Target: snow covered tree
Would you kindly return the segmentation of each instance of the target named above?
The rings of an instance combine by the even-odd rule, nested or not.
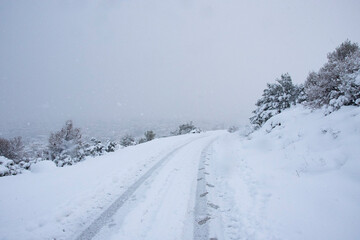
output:
[[[71,120],[68,120],[63,128],[59,131],[55,133],[51,133],[48,146],[50,160],[53,160],[57,165],[61,167],[65,165],[71,165],[76,162],[80,161],[84,156],[82,146],[81,134],[79,128],[74,128]]]
[[[196,129],[196,127],[194,126],[192,121],[188,122],[190,123],[186,123],[179,126],[179,133],[180,135],[190,133],[191,131]]]
[[[251,123],[255,128],[259,128],[261,126],[269,119],[273,116],[279,113],[283,110],[299,102],[299,97],[301,93],[303,87],[294,85],[290,76],[287,72],[286,74],[281,75],[281,78],[276,80],[276,83],[271,84],[267,83],[267,88],[263,92],[262,97],[256,103],[257,109],[253,111],[255,115],[249,119]]]
[[[149,130],[151,131],[146,131],[144,134],[145,137],[144,138],[140,138],[138,141],[139,144],[144,143],[150,141],[154,139],[156,135],[153,131]]]
[[[151,131],[147,131],[144,133],[146,141],[150,141],[154,139],[156,135],[153,131],[149,130]]]
[[[327,56],[328,60],[318,72],[311,72],[308,76],[304,86],[306,95],[306,101],[309,106],[316,107],[329,106],[335,109],[337,109],[344,105],[360,105],[360,50],[358,45],[347,40]]]
[[[178,129],[170,133],[173,135],[180,135],[189,133],[194,130],[198,130],[199,132],[201,131],[194,126],[192,121],[189,122],[184,124],[179,125]]]
[[[131,146],[136,144],[135,138],[131,135],[130,134],[126,134],[126,135],[122,137],[120,141],[120,145],[124,146],[125,147]]]

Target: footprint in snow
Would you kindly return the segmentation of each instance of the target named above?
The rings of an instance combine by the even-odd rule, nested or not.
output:
[[[207,221],[211,219],[208,215],[207,217],[199,221],[198,224],[201,225],[205,224]]]
[[[208,207],[209,206],[215,209],[218,209],[220,207],[217,205],[212,203],[208,203]]]
[[[200,197],[202,197],[206,196],[209,192],[205,192],[205,193],[200,194]]]

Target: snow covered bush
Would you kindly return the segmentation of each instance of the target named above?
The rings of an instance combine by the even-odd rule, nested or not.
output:
[[[196,128],[193,124],[191,120],[189,123],[187,123],[180,125],[178,131],[179,135],[190,133],[191,131],[196,129]]]
[[[21,137],[15,137],[15,138],[8,140],[0,137],[0,177],[10,175],[15,175],[23,172],[24,170],[28,170],[31,165],[32,164],[39,160],[38,156],[24,146],[23,142]]]
[[[347,40],[327,56],[328,60],[318,72],[311,72],[308,76],[305,85],[306,100],[308,105],[312,107],[317,108],[324,106],[329,107],[335,110],[339,109],[342,105],[360,105],[360,50],[357,43],[353,43]]]
[[[156,135],[153,131],[149,130],[151,131],[146,131],[144,134],[144,138],[140,138],[138,141],[139,144],[144,143],[150,141],[154,139]]]
[[[79,128],[74,128],[71,120],[68,120],[65,125],[60,131],[55,133],[51,133],[49,140],[48,150],[49,152],[49,158],[56,163],[56,165],[61,167],[65,165],[71,165],[83,159],[84,157],[84,153],[82,145],[81,134]]]
[[[303,97],[299,98],[302,96],[303,88],[301,85],[299,86],[293,84],[291,78],[289,74],[281,74],[281,79],[277,79],[276,83],[270,84],[268,82],[266,90],[265,88],[261,97],[256,103],[257,109],[253,111],[254,115],[250,119],[251,124],[253,125],[255,129],[260,127],[269,119],[273,116],[290,107],[303,100]]]
[[[20,173],[25,169],[29,169],[31,162],[19,161],[21,162],[16,162],[3,156],[0,156],[0,177],[11,175],[15,175]]]
[[[156,134],[152,131],[150,130],[151,131],[147,131],[144,133],[146,141],[150,141],[154,139],[155,139]]]
[[[118,144],[116,142],[112,141],[108,141],[105,147],[105,151],[108,152],[116,152],[114,151],[118,148]]]
[[[88,143],[84,144],[84,152],[85,156],[91,156],[96,157],[94,156],[99,156],[103,155],[108,152],[114,152],[117,148],[117,143],[112,141],[108,141],[105,145],[99,140],[94,138],[91,138],[90,143]]]
[[[203,131],[201,129],[197,128],[194,129],[189,132],[193,134],[201,133]]]
[[[123,145],[121,146],[126,147],[131,146],[136,144],[135,138],[131,135],[130,134],[126,134],[126,135],[122,137],[120,141],[120,145]]]
[[[92,157],[103,155],[105,151],[105,147],[101,142],[101,141],[94,138],[91,138],[90,143],[88,143],[84,144],[84,152],[86,156],[94,156]]]
[[[0,156],[0,177],[8,175],[11,175],[10,168],[10,166],[14,164],[14,162],[13,161],[2,156]]]
[[[179,125],[178,129],[170,133],[173,135],[181,135],[191,133],[191,132],[196,133],[201,132],[201,130],[194,126],[192,121],[189,122],[184,124]]]

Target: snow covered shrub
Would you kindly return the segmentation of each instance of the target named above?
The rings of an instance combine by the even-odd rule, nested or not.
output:
[[[155,139],[156,134],[152,131],[150,130],[151,131],[147,131],[144,133],[146,141],[150,141],[154,139]]]
[[[187,123],[180,125],[178,131],[179,135],[190,133],[191,131],[196,129],[196,128],[193,124],[191,120],[189,123]]]
[[[87,156],[93,156],[91,157],[99,156],[103,155],[108,152],[113,152],[117,149],[118,145],[116,142],[112,141],[107,141],[106,145],[105,143],[104,145],[100,140],[93,138],[91,138],[90,142],[83,144],[84,151],[84,155]]]
[[[21,137],[16,137],[10,140],[9,140],[2,138],[0,138],[0,156],[4,156],[5,158],[13,160],[15,163],[19,163],[22,160],[23,156],[24,145]]]
[[[154,139],[156,135],[153,131],[149,130],[151,131],[146,131],[144,134],[145,137],[144,138],[140,138],[138,141],[139,144],[144,143],[150,141]]]
[[[33,152],[26,149],[22,141],[21,137],[16,137],[9,140],[0,138],[0,176],[15,175],[21,173],[25,170],[29,169],[30,165],[38,160],[37,155],[33,154]]]
[[[109,141],[109,143],[108,141],[105,147],[105,151],[108,152],[113,152],[118,148],[118,144],[117,143],[113,141]]]
[[[105,152],[105,147],[100,140],[94,139],[96,138],[91,138],[90,143],[86,143],[84,146],[84,151],[86,156],[94,156],[92,157],[103,155]]]
[[[131,135],[127,134],[126,135],[122,137],[120,141],[120,145],[124,146],[125,147],[131,146],[136,144],[135,138]]]
[[[306,100],[308,105],[317,108],[324,106],[328,106],[335,110],[344,105],[360,105],[360,50],[358,44],[351,43],[348,39],[332,52],[327,55],[328,60],[318,72],[311,72],[308,76],[305,85]]]
[[[278,83],[267,84],[267,88],[263,91],[262,97],[256,103],[257,109],[253,111],[254,115],[250,119],[251,124],[257,129],[265,123],[268,119],[284,110],[284,109],[289,108],[297,103],[302,101],[302,97],[300,100],[299,96],[302,96],[303,88],[301,85],[299,86],[294,85],[291,78],[289,74],[283,74],[280,79],[275,80]]]
[[[14,162],[12,160],[8,159],[3,156],[0,156],[0,177],[4,176],[11,175],[10,168],[10,166],[14,164]]]
[[[189,132],[193,134],[200,133],[203,131],[201,129],[197,128],[194,129]]]
[[[7,158],[3,156],[0,156],[0,177],[5,176],[11,175],[15,175],[20,173],[25,169],[29,169],[31,163],[29,162],[21,161],[17,163],[13,160]]]
[[[83,159],[84,155],[82,144],[80,129],[78,128],[74,128],[71,120],[68,120],[65,125],[60,131],[55,133],[51,133],[49,140],[48,150],[49,152],[49,158],[55,162],[57,166],[61,167],[65,165],[70,165]]]
[[[202,131],[194,126],[192,121],[189,122],[184,124],[179,125],[178,129],[170,133],[173,135],[181,135],[185,134],[190,133],[193,131],[197,132],[201,132]]]

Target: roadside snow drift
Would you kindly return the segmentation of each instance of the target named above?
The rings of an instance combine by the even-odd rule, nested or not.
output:
[[[220,215],[223,226],[223,239],[341,239],[360,239],[360,107],[345,107],[329,115],[325,116],[322,110],[311,111],[300,106],[287,110],[272,118],[260,129],[249,136],[240,137],[234,134],[226,136],[214,145],[215,151],[213,176],[217,183],[217,194],[212,195],[213,201],[218,201],[223,211]]]

